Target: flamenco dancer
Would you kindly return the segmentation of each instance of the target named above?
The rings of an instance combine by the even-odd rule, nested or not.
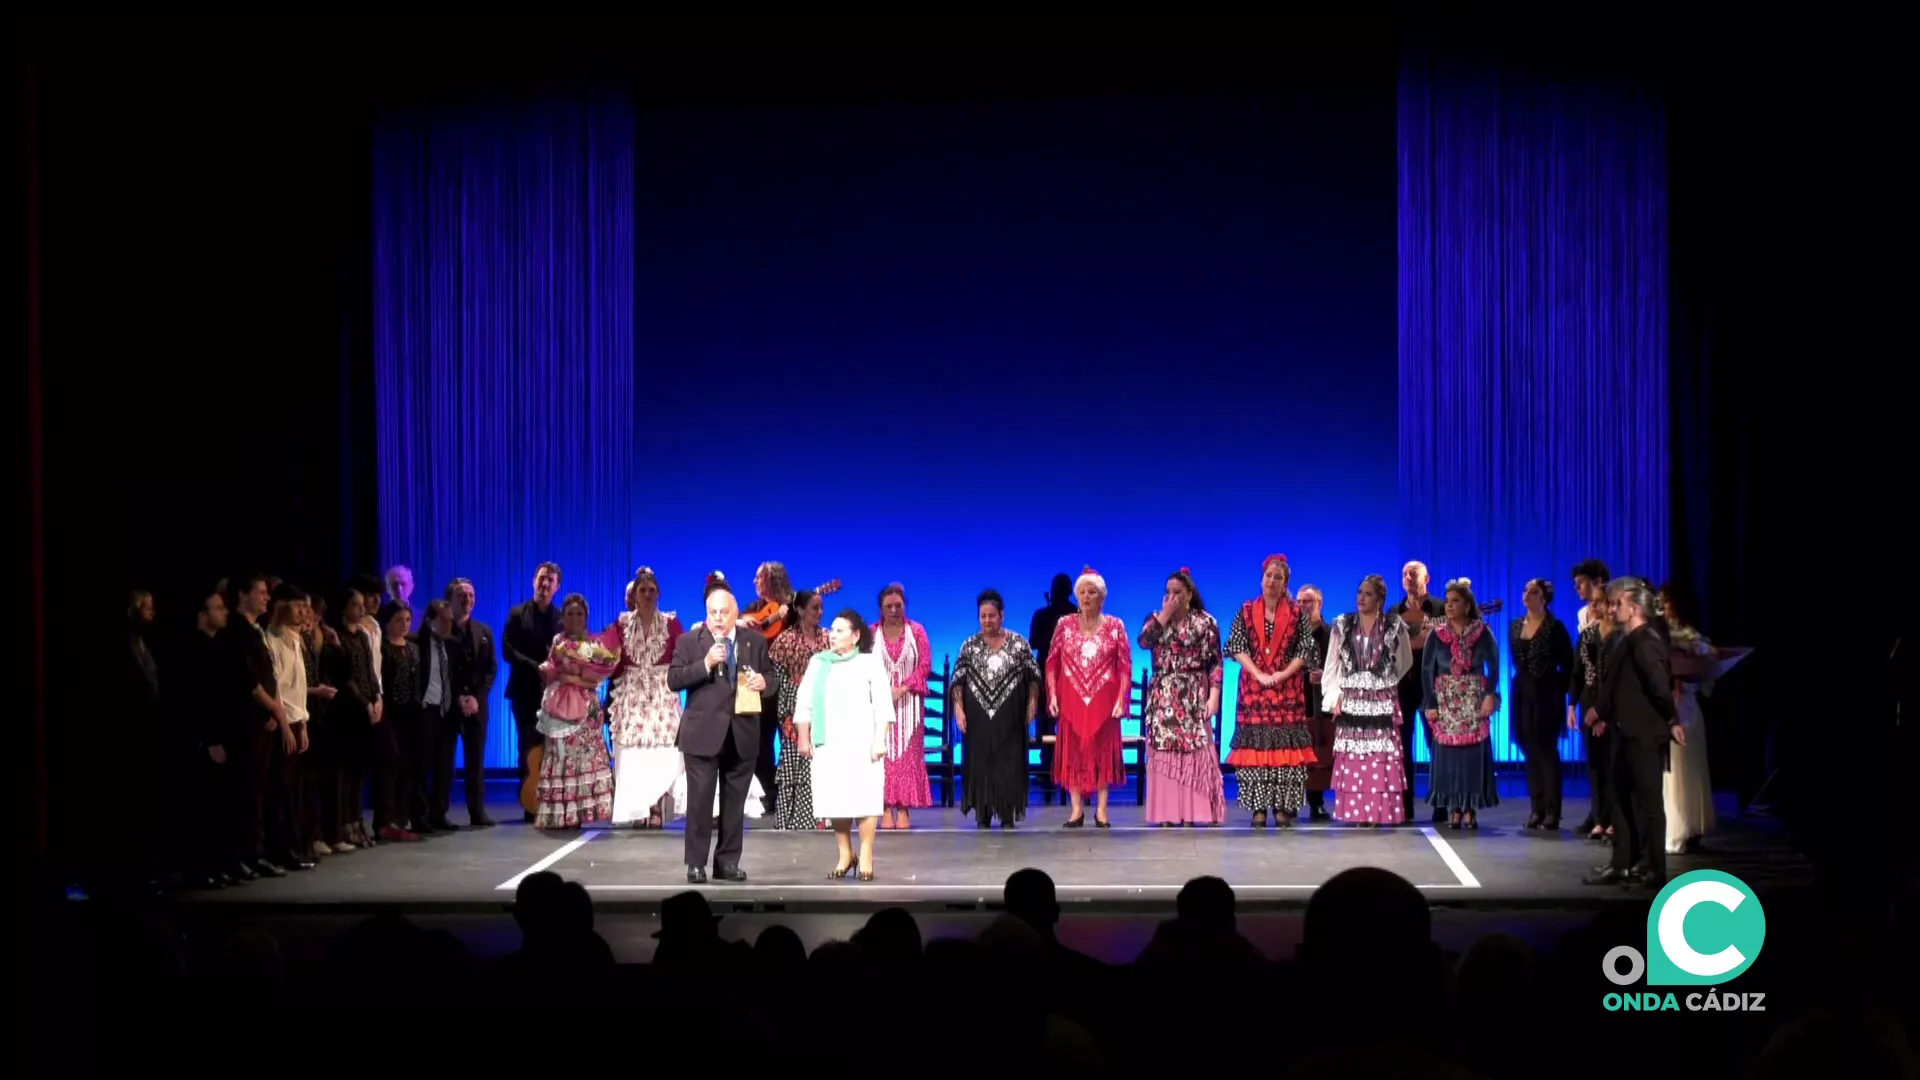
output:
[[[1314,640],[1302,621],[1300,606],[1289,595],[1290,568],[1285,555],[1270,555],[1262,566],[1261,595],[1243,604],[1230,626],[1227,650],[1241,666],[1236,729],[1227,763],[1237,770],[1240,806],[1252,812],[1253,827],[1265,828],[1270,812],[1277,827],[1290,827],[1306,799],[1306,773],[1318,760],[1311,742],[1303,674]]]
[[[539,669],[546,686],[538,723],[545,742],[539,777],[535,827],[544,830],[574,830],[590,822],[612,819],[614,780],[606,749],[605,732],[606,720],[597,689],[613,674],[620,659],[622,645],[618,623],[598,636],[587,633],[588,607],[582,594],[569,594],[561,605],[562,633],[553,641],[548,659]]]
[[[1147,618],[1138,638],[1139,647],[1152,653],[1154,676],[1144,712],[1148,781],[1145,821],[1158,826],[1217,825],[1225,822],[1226,808],[1220,761],[1211,723],[1219,711],[1224,669],[1219,625],[1206,608],[1189,569],[1182,567],[1168,577],[1162,607]]]
[[[1053,779],[1070,799],[1070,816],[1063,828],[1084,828],[1086,795],[1092,792],[1096,798],[1095,827],[1109,829],[1108,790],[1125,779],[1121,721],[1128,709],[1132,682],[1131,644],[1123,621],[1103,612],[1108,590],[1104,578],[1089,566],[1073,585],[1079,611],[1056,624],[1045,674],[1049,712],[1059,718]]]
[[[1370,575],[1363,580],[1357,593],[1357,610],[1340,616],[1332,625],[1322,683],[1323,694],[1335,726],[1333,787],[1336,793],[1335,819],[1368,828],[1402,823],[1406,818],[1401,740],[1396,729],[1406,721],[1399,708],[1398,683],[1414,663],[1406,624],[1385,609],[1386,587],[1382,576]]]
[[[1493,636],[1482,617],[1468,578],[1457,578],[1446,584],[1444,606],[1445,621],[1432,632],[1421,674],[1423,685],[1423,713],[1427,721],[1433,758],[1429,803],[1438,811],[1447,811],[1450,828],[1478,829],[1477,811],[1499,804],[1489,721],[1501,702],[1498,694],[1499,656]]]

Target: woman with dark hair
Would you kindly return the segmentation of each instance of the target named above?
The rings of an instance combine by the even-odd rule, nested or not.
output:
[[[1525,828],[1559,830],[1562,813],[1562,778],[1559,742],[1568,696],[1568,679],[1574,663],[1573,642],[1567,627],[1552,613],[1553,583],[1543,577],[1528,581],[1522,598],[1526,614],[1511,625],[1510,638],[1514,708],[1510,718],[1513,736],[1525,755],[1531,811]]]
[[[338,736],[332,705],[339,692],[337,687],[345,681],[341,673],[345,660],[338,632],[326,622],[327,605],[323,595],[312,594],[300,628],[307,681],[310,749],[301,756],[300,767],[307,772],[303,782],[312,795],[316,812],[314,836],[310,849],[313,856],[325,856],[354,850],[341,836],[343,818],[339,804],[340,786],[336,744]]]
[[[614,674],[623,650],[618,623],[597,635],[588,633],[589,608],[582,594],[568,594],[561,606],[562,631],[553,641],[548,659],[539,668],[545,688],[539,713],[538,729],[546,739],[537,787],[538,804],[534,826],[542,830],[576,830],[591,822],[611,820],[614,806],[614,780],[606,748],[606,715],[601,705],[598,687]]]
[[[1617,836],[1615,807],[1617,803],[1613,775],[1615,747],[1619,739],[1610,732],[1597,707],[1609,649],[1618,630],[1605,597],[1605,584],[1595,585],[1582,581],[1583,594],[1591,599],[1582,610],[1588,620],[1577,635],[1568,692],[1575,702],[1567,711],[1567,728],[1585,730],[1586,754],[1591,792],[1591,811],[1586,824],[1588,840],[1601,841]]]
[[[1697,617],[1698,603],[1691,590],[1682,582],[1670,581],[1659,587],[1662,617],[1669,640],[1669,654],[1675,675],[1673,693],[1679,723],[1685,730],[1685,742],[1671,748],[1663,788],[1666,823],[1665,847],[1669,854],[1682,854],[1698,845],[1716,823],[1708,757],[1706,730],[1700,699],[1711,695],[1713,681],[1688,677],[1691,668],[1697,670],[1700,661],[1713,659],[1714,648],[1691,620]]]
[[[667,686],[667,672],[676,640],[684,630],[675,613],[659,609],[660,585],[652,569],[639,567],[627,589],[629,607],[610,629],[621,639],[621,658],[612,680],[608,710],[615,752],[614,764],[617,784],[612,812],[613,824],[661,829],[675,811],[672,795],[677,783],[683,786],[684,765],[677,743],[681,714],[680,696]]]
[[[896,722],[892,680],[884,663],[874,651],[874,636],[862,616],[851,607],[837,615],[828,636],[829,648],[811,658],[797,690],[794,729],[798,752],[811,759],[813,811],[832,822],[840,858],[828,877],[840,880],[856,869],[861,881],[873,881],[873,842],[878,819],[886,804],[887,762],[893,741],[889,733]],[[861,834],[857,862],[850,837],[856,821]]]
[[[414,613],[404,602],[390,601],[381,607],[376,617],[384,632],[380,648],[385,721],[374,729],[376,760],[390,762],[392,767],[376,770],[376,812],[385,801],[398,840],[406,837],[398,834],[431,834],[427,784],[438,734],[430,723],[423,705],[426,688],[421,679],[421,656],[419,644],[410,636]]]
[[[1422,712],[1428,721],[1432,766],[1429,802],[1436,810],[1448,812],[1450,828],[1477,829],[1477,810],[1499,805],[1490,733],[1490,719],[1500,705],[1498,649],[1477,603],[1469,579],[1461,578],[1447,582],[1444,603],[1445,622],[1432,632],[1434,643],[1424,653],[1422,672]]]
[[[351,587],[344,592],[338,615],[346,678],[333,707],[340,741],[339,771],[340,791],[338,805],[343,818],[342,838],[349,848],[374,846],[375,840],[366,828],[365,817],[369,764],[373,763],[376,777],[381,774],[380,744],[374,739],[374,728],[384,722],[384,702],[379,674],[380,636],[372,629],[378,624],[367,608],[367,594]],[[405,840],[411,837],[379,819],[380,800],[376,798],[376,831],[387,834],[382,838]]]
[[[896,581],[882,589],[879,598],[881,614],[875,637],[878,655],[889,672],[894,713],[886,764],[886,816],[882,828],[909,828],[911,809],[931,806],[930,784],[926,768],[922,719],[931,671],[931,647],[924,625],[907,618],[904,587]]]
[[[1161,826],[1216,825],[1224,823],[1226,815],[1223,778],[1212,723],[1220,708],[1224,669],[1220,628],[1206,607],[1187,567],[1168,576],[1162,607],[1147,618],[1138,639],[1139,646],[1152,652],[1154,676],[1144,712],[1148,775],[1145,820]]]
[[[810,831],[820,828],[820,821],[813,808],[810,760],[799,751],[794,723],[799,686],[814,655],[829,649],[828,633],[821,625],[824,604],[819,594],[810,589],[794,593],[789,608],[792,621],[772,642],[768,653],[784,674],[776,708],[779,725],[779,755],[775,780],[775,828]]]
[[[963,739],[965,789],[961,811],[973,813],[978,828],[988,828],[997,816],[1003,828],[1011,828],[1024,817],[1027,798],[1027,728],[1037,712],[1041,674],[1028,641],[1004,627],[1004,599],[996,590],[986,589],[976,598],[980,631],[963,642],[951,679],[953,716]]]

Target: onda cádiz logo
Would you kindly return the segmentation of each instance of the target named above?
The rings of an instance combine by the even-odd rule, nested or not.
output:
[[[1653,990],[1608,992],[1602,1002],[1607,1011],[1765,1011],[1763,993],[1726,992],[1718,988],[1746,971],[1760,954],[1767,932],[1763,906],[1753,890],[1737,877],[1714,870],[1697,870],[1672,879],[1654,899],[1648,916],[1646,954],[1626,944],[1611,949],[1603,959],[1603,973],[1616,986],[1631,987],[1644,976],[1648,987],[1700,987],[1688,992]]]

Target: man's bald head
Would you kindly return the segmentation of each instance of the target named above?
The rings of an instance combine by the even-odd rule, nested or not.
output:
[[[716,589],[706,597],[707,626],[716,637],[724,637],[731,633],[738,618],[738,609],[737,600],[728,589]]]

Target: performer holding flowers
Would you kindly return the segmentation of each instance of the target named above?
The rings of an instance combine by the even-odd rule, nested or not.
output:
[[[592,821],[608,821],[612,818],[614,781],[607,754],[604,730],[606,720],[597,688],[613,674],[620,660],[622,643],[617,622],[599,635],[588,634],[588,606],[581,593],[567,595],[561,610],[562,632],[553,641],[549,657],[539,668],[545,686],[537,727],[545,739],[539,782],[535,827],[544,830],[575,830]]]

